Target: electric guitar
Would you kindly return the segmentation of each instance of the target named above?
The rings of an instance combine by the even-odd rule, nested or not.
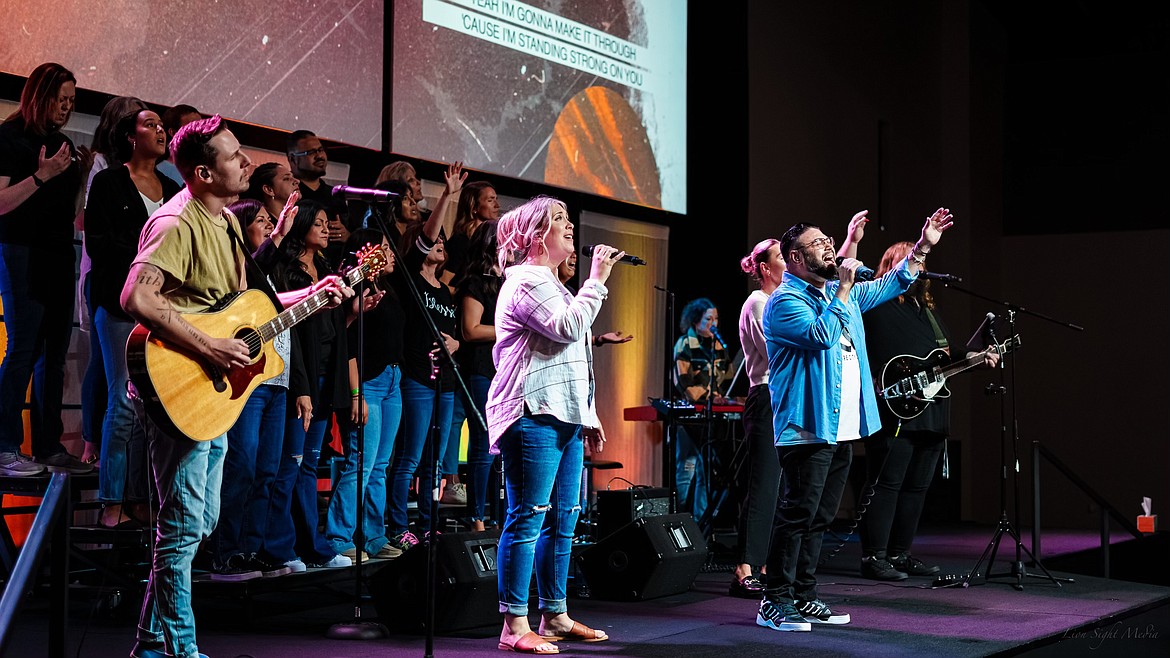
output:
[[[127,360],[130,378],[151,419],[170,434],[198,441],[208,441],[220,436],[234,425],[252,391],[263,382],[281,374],[285,364],[271,343],[276,335],[296,325],[327,305],[330,292],[323,290],[279,313],[265,293],[254,288],[229,295],[207,312],[181,314],[185,321],[212,337],[232,337],[245,340],[251,353],[248,366],[223,371],[202,358],[165,342],[140,324],[132,331],[127,343]],[[379,246],[368,246],[358,254],[358,264],[343,276],[345,284],[351,287],[364,279],[372,279],[384,268],[385,256]]]
[[[950,397],[951,393],[945,386],[947,378],[983,364],[985,353],[997,349],[1001,355],[1012,351],[1021,345],[1019,335],[1010,338],[1002,344],[971,356],[962,361],[950,364],[951,356],[942,348],[931,351],[925,358],[908,355],[895,356],[883,368],[878,385],[878,396],[896,417],[907,420],[917,417],[933,402]]]

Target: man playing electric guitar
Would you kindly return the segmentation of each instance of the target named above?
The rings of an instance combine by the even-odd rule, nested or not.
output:
[[[924,576],[935,574],[939,567],[924,564],[909,553],[924,505],[925,497],[950,431],[950,403],[946,397],[936,397],[920,414],[907,421],[896,417],[884,403],[878,405],[882,421],[881,430],[865,439],[867,469],[866,488],[873,484],[874,490],[860,527],[862,550],[861,572],[864,577],[879,580],[905,580],[909,575]],[[904,294],[869,311],[863,317],[868,344],[871,373],[880,378],[885,364],[895,357],[903,355],[925,356],[938,348],[950,349],[951,342],[940,316],[934,312],[934,300],[929,290],[930,282],[919,277]],[[908,242],[899,242],[887,249],[876,272],[879,277],[905,259],[914,246]],[[994,349],[983,353],[983,366],[992,367],[998,363],[999,355]],[[958,355],[951,353],[951,359],[978,354]]]
[[[184,320],[181,314],[208,310],[225,296],[247,288],[246,257],[238,221],[224,206],[248,187],[251,162],[219,115],[184,126],[170,144],[174,162],[188,186],[149,218],[140,238],[139,250],[120,299],[125,310],[157,338],[202,359],[224,373],[247,366],[252,359],[247,344],[238,338],[210,336]],[[218,518],[223,461],[227,448],[225,435],[206,442],[168,434],[147,416],[148,451],[157,497],[156,541],[133,656],[139,658],[170,656],[198,657],[191,600],[191,565],[200,542],[210,534]],[[283,294],[279,300],[286,305],[325,291],[334,307],[354,293],[336,277],[325,278],[311,288]]]

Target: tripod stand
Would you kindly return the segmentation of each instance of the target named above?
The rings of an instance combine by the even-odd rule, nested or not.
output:
[[[1008,429],[1006,403],[1005,366],[1001,344],[995,330],[997,319],[994,313],[988,313],[984,323],[972,338],[972,343],[986,335],[1001,357],[999,364],[1000,374],[1000,385],[989,385],[987,393],[1000,395],[1001,430],[1000,435],[1000,499],[1001,515],[995,531],[984,552],[965,578],[966,584],[976,580],[980,584],[991,578],[1010,577],[1014,579],[1013,588],[1019,591],[1023,589],[1024,579],[1029,576],[1045,578],[1060,587],[1062,581],[1073,582],[1069,579],[1059,579],[1053,576],[1022,542],[1020,534],[1013,526],[1007,515],[1007,484],[1008,476],[1007,453],[1007,433]],[[1019,519],[1019,438],[1016,397],[1015,361],[1013,357],[1011,372],[1012,420],[1013,467],[1012,471],[1014,518]],[[995,574],[991,573],[1002,540],[1005,534],[1015,541],[1015,555],[1009,572]],[[1015,322],[1017,311],[1025,310],[1012,304],[1002,303],[1008,310],[1009,335],[1015,340],[1016,335]],[[1027,554],[1032,564],[1043,572],[1043,576],[1028,573],[1022,559],[1022,554]],[[968,290],[946,283],[947,287],[984,299],[988,298]],[[1040,314],[1031,314],[1081,331],[1080,326],[1058,322]],[[987,561],[987,576],[979,573],[985,559]]]

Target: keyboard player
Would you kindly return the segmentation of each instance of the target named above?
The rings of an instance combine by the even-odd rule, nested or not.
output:
[[[716,404],[724,403],[719,389],[727,375],[728,362],[726,346],[718,336],[718,311],[708,298],[699,298],[691,301],[684,307],[680,322],[681,335],[674,348],[676,393],[691,403],[705,403],[712,398]],[[697,519],[701,519],[708,505],[708,483],[702,447],[707,442],[706,429],[675,424],[675,480],[678,499],[677,509],[681,512],[689,512]]]

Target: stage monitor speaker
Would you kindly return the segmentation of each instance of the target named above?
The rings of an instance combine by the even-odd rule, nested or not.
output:
[[[673,514],[639,518],[582,552],[578,558],[578,563],[589,587],[591,596],[601,599],[624,600],[642,600],[682,593],[690,588],[707,558],[706,541],[694,519],[688,514]]]
[[[597,492],[597,526],[596,539],[603,539],[619,529],[639,518],[666,515],[670,513],[670,503],[669,490],[664,488],[635,487],[623,490],[606,490]]]
[[[441,633],[500,624],[496,562],[500,531],[477,533],[456,533],[439,535],[436,547],[436,587],[435,632]],[[392,629],[413,632],[425,632],[425,589],[427,569],[427,546],[421,543],[374,573],[368,583],[380,620]]]

